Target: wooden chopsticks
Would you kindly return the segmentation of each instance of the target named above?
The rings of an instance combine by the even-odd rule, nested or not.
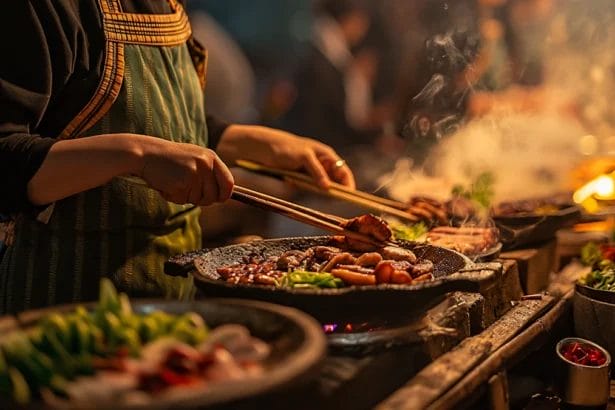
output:
[[[351,239],[378,246],[397,246],[394,243],[389,241],[381,242],[367,235],[345,229],[341,225],[349,221],[347,219],[334,215],[329,214],[307,207],[237,185],[235,185],[232,194],[232,199],[253,206],[269,211],[275,212],[296,220],[303,223],[311,225],[336,234],[343,235]],[[138,178],[122,178],[132,183],[143,186],[148,186],[146,182]]]
[[[405,221],[418,222],[419,218],[407,212],[408,206],[404,203],[380,197],[366,192],[350,189],[343,185],[333,182],[328,190],[323,189],[317,185],[310,176],[297,172],[278,169],[267,167],[250,161],[242,160],[238,160],[236,165],[253,172],[278,178],[290,183],[301,189],[318,193],[353,203],[367,209],[384,213],[394,216]]]
[[[390,241],[381,242],[367,235],[346,229],[340,225],[348,220],[338,216],[325,213],[287,201],[237,185],[235,185],[232,195],[232,199],[266,210],[275,212],[296,220],[325,230],[336,234],[343,235],[349,238],[377,246],[396,245]]]

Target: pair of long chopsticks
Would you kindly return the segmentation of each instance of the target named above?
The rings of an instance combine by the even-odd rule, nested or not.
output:
[[[243,203],[269,211],[275,212],[296,220],[336,234],[343,235],[348,238],[378,246],[383,246],[387,245],[396,246],[392,241],[379,242],[370,236],[342,228],[341,224],[345,223],[349,220],[338,216],[325,213],[291,202],[237,185],[235,185],[232,194],[232,198]],[[142,186],[148,186],[146,182],[139,178],[126,177],[121,178],[133,183]]]
[[[331,215],[272,196],[240,186],[235,185],[232,195],[232,198],[243,203],[266,210],[275,212],[296,220],[300,222],[314,226],[336,234],[343,235],[348,238],[377,246],[392,245],[396,245],[390,241],[381,242],[376,240],[370,236],[343,228],[341,224],[347,222],[346,219],[335,215]]]
[[[408,206],[404,203],[380,197],[366,192],[350,189],[338,183],[332,182],[329,189],[326,190],[318,186],[310,176],[297,172],[272,168],[246,160],[239,160],[235,163],[240,167],[249,170],[253,172],[278,178],[290,183],[301,189],[314,192],[350,202],[368,209],[388,214],[403,220],[413,222],[418,222],[419,218],[407,212]]]

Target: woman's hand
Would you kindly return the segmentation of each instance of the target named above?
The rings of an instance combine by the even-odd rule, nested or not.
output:
[[[176,143],[160,140],[160,143],[148,144],[143,147],[142,168],[137,175],[142,178],[153,188],[159,191],[166,200],[180,204],[189,203],[197,205],[210,205],[215,202],[223,202],[230,198],[234,183],[233,177],[229,170],[215,152],[192,144]]]
[[[233,164],[240,159],[253,161],[267,166],[289,170],[304,170],[311,175],[321,187],[328,188],[331,180],[335,181],[354,189],[355,185],[354,177],[351,171],[342,159],[330,146],[309,138],[300,137],[287,132],[259,126],[237,125],[231,125],[224,133],[218,146],[217,151],[226,164]]]
[[[224,201],[230,197],[234,183],[233,177],[227,167],[213,151],[195,145],[176,143],[153,137],[131,134],[109,134],[56,142],[51,148],[41,166],[28,184],[28,195],[31,202],[37,205],[44,205],[102,185],[117,176],[130,175],[141,177],[153,188],[159,191],[165,199],[181,204],[190,203],[197,205],[207,205],[219,201]]]

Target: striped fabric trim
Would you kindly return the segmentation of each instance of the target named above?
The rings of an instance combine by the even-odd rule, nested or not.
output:
[[[191,37],[191,28],[186,14],[181,6],[174,0],[167,0],[173,12],[169,14],[146,14],[114,12],[112,5],[103,3],[103,21],[106,35],[108,40],[132,44],[150,45],[159,46],[184,44]],[[117,0],[106,0],[110,3],[120,2]]]
[[[104,72],[98,87],[93,97],[75,118],[68,124],[59,137],[61,139],[70,139],[78,136],[97,122],[102,118],[113,104],[119,94],[123,80],[124,66],[124,45],[121,43],[106,41],[105,52]]]
[[[94,95],[88,103],[81,111],[65,128],[60,135],[59,139],[68,139],[77,137],[92,126],[105,115],[119,94],[123,80],[124,68],[124,44],[136,44],[156,46],[170,46],[182,44],[191,39],[191,29],[187,15],[181,6],[174,0],[167,0],[173,12],[169,14],[152,14],[122,13],[120,0],[98,0],[103,14],[103,26],[106,39],[104,69],[100,82]],[[200,65],[194,64],[204,86],[206,56]]]

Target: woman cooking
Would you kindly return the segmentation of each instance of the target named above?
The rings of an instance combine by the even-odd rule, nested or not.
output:
[[[199,206],[229,199],[234,180],[226,165],[242,158],[285,169],[305,169],[324,187],[331,179],[353,187],[353,175],[331,148],[313,140],[262,127],[227,124],[205,115],[203,93],[205,82],[206,52],[192,37],[185,11],[175,0],[39,0],[7,2],[0,17],[0,153],[0,173],[3,182],[0,195],[0,213],[13,216],[4,235],[8,246],[0,262],[0,313],[15,312],[42,306],[96,298],[100,276],[110,277],[118,288],[135,296],[186,297],[192,292],[189,280],[165,277],[162,264],[169,256],[200,248]],[[137,177],[148,184],[136,183]]]

